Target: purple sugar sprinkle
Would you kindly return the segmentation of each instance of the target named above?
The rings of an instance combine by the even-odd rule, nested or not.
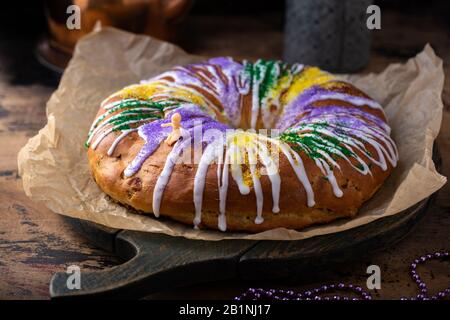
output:
[[[214,129],[224,133],[229,127],[215,120],[204,112],[199,108],[193,105],[187,105],[174,110],[166,116],[166,119],[154,121],[141,126],[138,130],[138,135],[144,139],[145,143],[137,155],[124,171],[125,176],[129,177],[135,174],[140,168],[146,159],[154,153],[161,143],[162,141],[166,139],[172,130],[170,127],[162,127],[161,125],[165,123],[169,123],[171,115],[176,112],[180,114],[182,119],[181,124],[182,128],[188,132],[192,138],[198,132],[194,132],[200,123],[202,124],[202,130],[201,132],[202,138],[207,130]],[[202,142],[211,143],[212,139],[204,140],[203,138]]]

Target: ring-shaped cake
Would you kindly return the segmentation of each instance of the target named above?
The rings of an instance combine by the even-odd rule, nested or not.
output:
[[[398,152],[381,105],[352,85],[318,68],[269,60],[237,62],[230,58],[220,57],[201,63],[176,67],[155,77],[127,87],[108,97],[103,101],[89,132],[87,142],[89,163],[95,180],[99,187],[114,200],[141,213],[163,216],[201,228],[236,231],[257,232],[279,227],[301,229],[314,224],[330,222],[338,218],[354,216],[363,203],[372,197],[390,174],[398,162]]]

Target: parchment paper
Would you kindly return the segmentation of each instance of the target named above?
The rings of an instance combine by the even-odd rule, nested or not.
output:
[[[48,124],[20,151],[18,158],[19,171],[26,194],[34,200],[41,201],[54,212],[69,216],[88,220],[111,227],[144,231],[205,240],[240,239],[295,240],[341,231],[368,223],[378,219],[398,213],[432,194],[445,184],[446,178],[438,173],[431,158],[433,142],[440,129],[443,105],[441,98],[444,79],[442,61],[428,44],[421,53],[404,64],[393,64],[380,74],[354,75],[346,78],[384,105],[393,133],[393,137],[398,145],[400,157],[399,165],[377,194],[361,209],[358,217],[300,231],[281,228],[254,234],[198,230],[167,219],[158,219],[148,216],[136,214],[113,202],[97,187],[90,174],[84,142],[89,128],[97,112],[100,103],[105,97],[127,85],[158,74],[175,65],[202,60],[201,57],[189,55],[173,45],[144,36],[135,35],[110,28],[105,28],[93,32],[78,43],[73,57],[61,80],[59,87],[50,98],[47,105]]]

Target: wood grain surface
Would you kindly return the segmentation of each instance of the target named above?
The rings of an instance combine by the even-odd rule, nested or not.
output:
[[[0,299],[49,299],[49,282],[53,273],[66,270],[67,266],[75,264],[83,270],[94,270],[118,264],[120,260],[79,236],[63,218],[51,212],[42,205],[32,202],[25,196],[17,172],[16,156],[21,147],[46,123],[45,103],[57,86],[58,78],[37,63],[33,54],[36,33],[8,34],[1,30],[0,35],[1,47],[0,58]],[[327,282],[341,281],[364,285],[367,277],[366,268],[373,263],[379,265],[382,272],[382,289],[374,293],[375,298],[393,298],[417,294],[417,289],[408,274],[409,263],[418,256],[429,252],[450,249],[450,189],[447,183],[438,193],[435,201],[424,218],[405,239],[393,247],[380,251],[369,257],[365,256],[347,265],[339,265],[330,272],[324,272],[301,282],[269,281],[228,281],[187,287],[150,295],[147,299],[172,298],[196,299],[229,298],[240,293],[250,286],[257,286],[303,290]],[[426,43],[430,43],[444,62],[446,79],[443,97],[445,107],[441,131],[438,140],[443,160],[442,174],[450,176],[450,27],[427,15],[418,16],[387,12],[383,13],[382,30],[375,32],[371,61],[363,72],[381,71],[390,63],[403,61],[421,51]],[[256,17],[248,16],[231,17],[190,16],[185,33],[196,36],[185,40],[186,48],[193,53],[212,56],[219,55],[230,55],[240,58],[281,58],[282,36],[279,16]],[[447,286],[450,281],[450,263],[431,262],[419,270],[433,293]]]
[[[110,251],[123,258],[125,262],[120,265],[96,271],[82,270],[80,290],[74,290],[66,285],[73,274],[62,271],[55,274],[50,281],[50,292],[52,299],[85,298],[142,298],[149,294],[191,285],[222,280],[265,281],[271,279],[283,280],[293,283],[303,283],[323,272],[334,270],[337,265],[350,264],[362,256],[368,256],[392,246],[409,234],[414,226],[422,219],[435,197],[435,194],[398,214],[341,232],[295,241],[250,241],[242,240],[200,241],[164,235],[108,228],[91,222],[67,217],[65,220],[92,242]],[[437,168],[441,165],[437,146],[434,151],[434,157]]]

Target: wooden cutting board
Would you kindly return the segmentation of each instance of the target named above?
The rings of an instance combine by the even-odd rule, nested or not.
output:
[[[81,289],[70,290],[67,286],[68,274],[64,272],[56,273],[50,283],[51,298],[90,297],[111,297],[136,298],[165,289],[207,282],[237,278],[244,280],[260,280],[305,277],[321,271],[332,269],[337,264],[346,262],[391,245],[403,238],[423,216],[434,197],[431,197],[396,215],[377,220],[371,223],[345,231],[297,241],[259,241],[237,240],[209,241],[191,240],[180,237],[173,237],[165,235],[107,228],[90,222],[72,218],[67,218],[68,223],[72,224],[74,228],[98,246],[116,254],[125,261],[122,265],[98,271],[81,273]],[[433,157],[436,167],[440,168],[441,160],[435,144]]]

